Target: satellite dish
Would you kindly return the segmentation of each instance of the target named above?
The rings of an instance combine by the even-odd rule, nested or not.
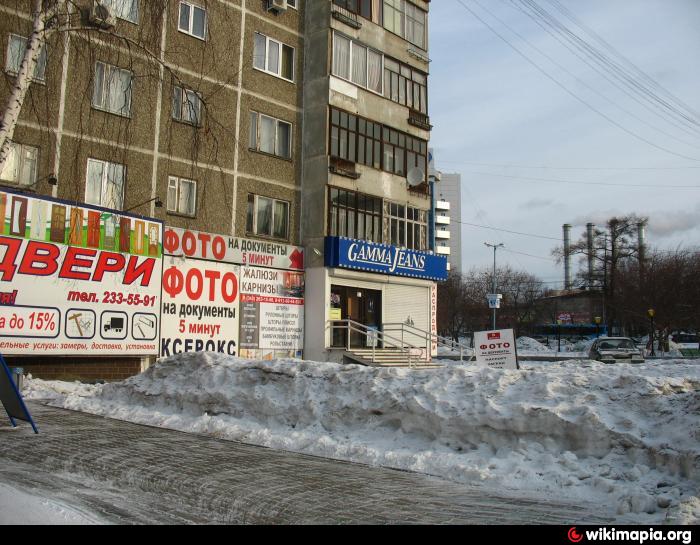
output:
[[[407,176],[407,181],[410,187],[415,187],[420,185],[425,182],[425,173],[422,168],[415,167],[410,169]]]

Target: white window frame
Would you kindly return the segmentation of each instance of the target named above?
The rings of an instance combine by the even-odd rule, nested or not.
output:
[[[202,126],[202,97],[197,91],[180,86],[174,84],[173,89],[172,118],[177,121],[198,127]],[[175,101],[179,93],[179,111],[176,116]],[[195,120],[189,119],[189,114],[190,110],[195,110]],[[197,101],[190,100],[190,95],[194,95],[197,99]],[[187,110],[188,114],[187,117],[184,115]]]
[[[116,17],[131,23],[138,24],[139,16],[139,0],[100,0],[100,3],[109,8]],[[124,10],[127,6],[127,2],[134,7],[134,19],[130,18],[131,10]]]
[[[400,29],[394,29],[389,25],[388,21],[393,19],[383,16],[383,25],[385,29],[399,36],[410,43],[427,52],[428,38],[428,23],[427,12],[415,4],[407,0],[382,0],[382,9],[384,13],[387,1],[394,5],[398,3],[398,7],[390,5],[390,9],[395,11],[400,14]],[[422,43],[419,44],[412,40],[408,40],[407,22],[409,15],[409,9],[419,10],[423,14],[423,34]],[[412,15],[410,19],[415,20]],[[410,4],[410,8],[406,7]]]
[[[93,96],[91,100],[92,108],[125,117],[131,117],[131,107],[133,95],[133,73],[128,70],[96,60],[94,72],[93,91]],[[123,72],[129,74],[129,78],[128,99],[123,109],[114,110],[109,108],[109,103],[110,87],[104,82],[112,82],[111,74],[115,71]],[[102,91],[100,99],[101,103],[95,105],[95,87],[97,84],[97,65],[103,65],[103,80],[101,83]]]
[[[89,204],[121,210],[124,205],[124,199],[126,184],[126,165],[92,158],[88,158],[86,172],[85,195],[84,201]],[[109,203],[103,203],[102,198],[108,195],[107,189],[108,177],[108,168],[112,165],[121,167],[122,174],[121,187],[121,193],[119,206],[109,206]],[[103,164],[100,195],[100,202],[98,203],[88,201],[88,197],[90,170],[90,164],[92,163]]]
[[[357,46],[364,48],[366,51],[365,57],[366,73],[366,86],[356,82],[352,79],[353,75],[353,62],[354,58],[353,49],[357,41],[347,36],[334,30],[333,35],[333,48],[332,55],[333,61],[332,74],[337,77],[380,96],[384,96],[384,55],[378,51],[361,43],[357,42]],[[349,58],[349,79],[336,72],[337,68],[335,65],[335,59],[336,37],[339,36],[346,40],[350,41]],[[381,58],[380,77],[381,91],[377,91],[369,87],[370,74],[369,61],[369,54],[370,50]]]
[[[10,143],[10,151],[0,172],[0,180],[22,187],[29,187],[34,186],[37,182],[37,177],[39,153],[40,148],[12,141]],[[21,178],[26,166],[26,154],[27,150],[33,152],[33,164],[31,172],[31,179],[25,183]],[[10,164],[10,154],[14,154],[14,161],[15,167],[13,171],[14,174],[12,178],[3,176],[3,172]]]
[[[11,52],[11,47],[13,39],[21,40],[22,44],[21,49],[23,53],[26,49],[28,38],[11,32],[8,36],[8,40],[6,52],[6,65],[5,69],[7,73],[15,76],[18,74],[23,58],[23,54],[18,60],[18,66],[11,66],[10,64],[13,59]],[[45,83],[46,77],[47,55],[47,45],[44,44],[38,58],[31,80],[40,83]]]
[[[182,178],[174,176],[168,176],[168,187],[166,197],[166,204],[168,212],[179,214],[191,217],[195,217],[197,208],[197,182],[194,180]],[[193,188],[193,197],[194,195],[192,210],[181,210],[180,205],[181,187],[183,183],[188,184],[192,184]],[[175,204],[171,203],[170,194],[170,189],[175,188]]]
[[[246,233],[251,235],[278,240],[289,240],[291,203],[282,199],[276,199],[272,197],[250,193],[248,196],[248,206],[253,196],[253,206],[252,229],[249,229],[248,220],[246,216]],[[270,220],[270,234],[258,233],[258,221],[259,199],[261,198],[269,200],[272,204],[272,214]],[[283,203],[286,208],[286,213],[285,236],[281,237],[274,234],[276,203]]]
[[[293,9],[297,10],[298,8],[296,4],[296,0],[287,0],[287,5]]]
[[[252,124],[253,115],[255,115],[255,141],[249,142],[249,149],[284,159],[288,160],[292,160],[293,148],[293,124],[289,122],[258,112],[251,110],[250,123]],[[261,149],[262,136],[261,131],[262,124],[260,119],[265,118],[272,120],[275,126],[274,145],[275,149],[273,153],[268,152]],[[280,154],[278,147],[279,127],[281,123],[289,127],[289,147],[287,155]],[[252,140],[252,127],[250,127],[249,134],[249,140]]]
[[[287,81],[294,83],[296,74],[296,48],[259,32],[254,32],[253,55],[253,68]],[[255,66],[255,34],[265,38],[264,64],[264,68],[262,68]],[[283,50],[286,47],[292,50],[291,66],[292,74],[291,80],[282,74],[282,66]],[[270,48],[269,46],[270,42],[277,44],[279,48],[278,68],[277,72],[269,68],[269,57],[268,53]]]
[[[190,2],[180,1],[178,11],[178,31],[206,42],[208,31],[208,21],[207,10],[201,6]],[[193,33],[194,19],[193,14],[195,9],[198,9],[204,12],[204,27],[203,36]],[[180,23],[181,19],[181,13],[183,5],[190,7],[189,25],[187,29],[181,27]]]

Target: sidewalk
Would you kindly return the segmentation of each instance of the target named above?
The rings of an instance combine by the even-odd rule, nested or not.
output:
[[[424,475],[319,458],[133,424],[49,407],[32,401],[28,405],[41,434],[33,434],[29,425],[23,422],[14,431],[0,418],[0,481],[20,490],[72,502],[93,513],[99,513],[105,522],[120,524],[173,524],[242,523],[265,524],[418,524],[605,524],[611,522],[603,506],[566,504],[499,498],[471,488]]]

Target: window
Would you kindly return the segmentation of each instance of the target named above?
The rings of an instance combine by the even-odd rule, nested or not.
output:
[[[330,137],[329,150],[331,156],[383,170],[402,176],[407,176],[409,171],[414,168],[420,168],[427,174],[427,142],[404,133],[335,108],[331,108],[330,115]]]
[[[382,243],[382,198],[331,187],[329,191],[329,221],[328,232],[330,236],[345,236],[351,238],[372,241]]]
[[[0,173],[0,180],[23,186],[31,186],[36,183],[37,173],[38,148],[22,144],[10,142],[10,150]]]
[[[292,125],[287,122],[255,112],[251,112],[250,121],[249,148],[254,150],[259,151],[287,159],[291,159],[292,134]]]
[[[130,111],[132,88],[132,73],[128,71],[100,62],[96,62],[93,96],[92,103],[93,107],[123,116],[130,116]]]
[[[109,8],[112,13],[117,17],[134,23],[138,23],[138,0],[100,0],[101,4]]]
[[[391,32],[400,36],[415,45],[426,50],[426,24],[427,16],[426,12],[406,0],[384,0],[383,24],[385,28]]]
[[[201,126],[201,108],[202,104],[200,95],[194,91],[177,86],[174,86],[172,111],[172,115],[174,119],[197,126]]]
[[[393,101],[402,104],[427,115],[428,110],[427,101],[427,74],[413,69],[409,66],[389,58],[384,58],[384,96]]]
[[[196,181],[170,176],[168,180],[167,203],[167,211],[190,216],[194,216],[196,212]]]
[[[338,33],[334,33],[333,64],[333,74],[377,93],[382,94],[382,54],[375,51]]]
[[[333,3],[351,12],[371,20],[372,16],[372,7],[371,9],[372,0],[333,0]]]
[[[427,247],[427,211],[392,202],[388,204],[388,213],[390,244],[416,250],[425,250]]]
[[[292,81],[294,80],[294,56],[295,51],[292,47],[277,41],[262,34],[256,32],[254,35],[254,55],[253,64],[254,68],[261,70],[285,79]]]
[[[6,71],[11,74],[18,74],[25,52],[27,45],[27,38],[10,33],[8,43],[8,47],[6,61]],[[33,75],[33,80],[41,81],[45,81],[45,75],[47,59],[46,47],[43,47],[37,60]]]
[[[120,164],[93,159],[88,159],[85,203],[92,204],[114,209],[122,209],[125,179],[125,166]]]
[[[296,0],[287,0],[287,2],[288,6],[292,8],[297,9],[297,7]]]
[[[265,237],[284,239],[288,239],[289,203],[285,201],[270,198],[252,194],[248,194],[247,220],[246,229],[247,233]]]
[[[206,38],[206,10],[198,6],[185,2],[180,2],[178,26],[179,31],[185,33],[203,40]]]

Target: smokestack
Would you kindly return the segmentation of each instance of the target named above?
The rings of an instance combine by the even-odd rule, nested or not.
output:
[[[572,288],[571,263],[571,247],[570,238],[571,224],[564,224],[563,227],[564,251],[564,286],[565,290],[569,290]]]
[[[587,223],[586,227],[587,233],[587,249],[588,271],[588,286],[590,290],[593,286],[594,272],[595,255],[594,240],[594,231],[595,225],[592,223]]]
[[[638,256],[640,264],[644,263],[646,256],[646,222],[641,222],[637,224],[638,242]]]

